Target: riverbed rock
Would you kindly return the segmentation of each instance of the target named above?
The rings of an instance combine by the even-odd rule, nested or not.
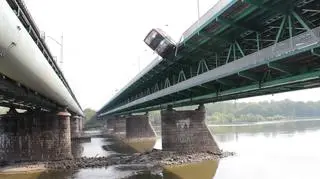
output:
[[[122,155],[116,154],[106,157],[85,157],[68,160],[51,161],[43,162],[31,162],[19,163],[19,167],[25,167],[33,165],[44,165],[48,169],[60,170],[63,169],[72,169],[106,167],[112,165],[117,165],[119,166],[124,165],[131,166],[129,165],[155,167],[155,168],[168,165],[172,165],[188,163],[193,163],[200,162],[206,160],[218,160],[222,158],[234,155],[236,154],[233,152],[228,152],[214,153],[208,152],[188,154],[183,154],[174,152],[157,150],[151,150],[153,151],[142,153],[137,153],[130,155]]]

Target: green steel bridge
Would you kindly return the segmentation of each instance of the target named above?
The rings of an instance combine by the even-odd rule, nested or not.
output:
[[[157,58],[120,91],[106,104],[97,112],[100,117],[108,115],[118,115],[163,109],[170,105],[176,107],[215,102],[283,92],[312,88],[320,86],[320,0],[221,0],[188,29],[183,34],[175,51],[167,58]]]

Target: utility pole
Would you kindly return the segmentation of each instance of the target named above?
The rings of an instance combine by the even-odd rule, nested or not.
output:
[[[52,37],[50,36],[46,36],[60,46],[60,59],[59,64],[60,62],[59,66],[61,71],[62,71],[63,63],[64,52],[63,50],[64,46],[63,39],[63,33],[60,38],[60,42]]]
[[[64,54],[64,50],[63,52],[64,45],[63,47],[64,43],[63,34],[61,34],[60,45],[60,68],[62,71],[64,56],[63,57]]]

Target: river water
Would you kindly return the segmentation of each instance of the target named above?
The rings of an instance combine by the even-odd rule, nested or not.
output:
[[[225,158],[218,161],[208,161],[196,164],[189,165],[165,167],[163,171],[157,174],[148,171],[138,174],[134,171],[122,166],[112,166],[104,168],[92,169],[86,169],[52,172],[37,173],[28,175],[22,175],[0,176],[1,179],[16,179],[20,178],[33,179],[103,179],[107,178],[148,179],[178,179],[182,178],[189,179],[231,179],[235,178],[248,179],[285,179],[283,178],[298,179],[306,178],[311,179],[320,179],[320,173],[319,169],[320,159],[320,120],[302,120],[304,121],[268,123],[253,125],[223,126],[210,126],[221,149],[236,152],[236,156]],[[161,148],[161,139],[146,143],[135,143],[128,146],[120,145],[116,142],[110,139],[100,138],[92,138],[91,142],[76,144],[73,145],[73,152],[75,156],[87,156],[91,157],[98,156],[107,156],[113,153],[130,153],[138,151],[142,151],[153,147],[157,148]],[[102,145],[107,145],[109,149],[103,150]]]

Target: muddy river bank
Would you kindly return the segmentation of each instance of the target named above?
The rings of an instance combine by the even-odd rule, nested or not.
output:
[[[92,168],[99,168],[106,167],[114,165],[121,165],[126,166],[132,170],[158,170],[165,166],[184,164],[202,162],[208,160],[218,160],[222,158],[234,155],[235,153],[231,152],[227,152],[221,151],[221,153],[213,153],[209,152],[195,153],[185,154],[174,152],[164,151],[153,149],[154,150],[142,153],[135,153],[130,155],[126,154],[113,154],[109,156],[105,157],[84,157],[67,160],[52,161],[42,162],[29,162],[17,163],[5,166],[3,167],[30,168],[36,168],[36,166],[43,167],[50,170],[62,170]]]

